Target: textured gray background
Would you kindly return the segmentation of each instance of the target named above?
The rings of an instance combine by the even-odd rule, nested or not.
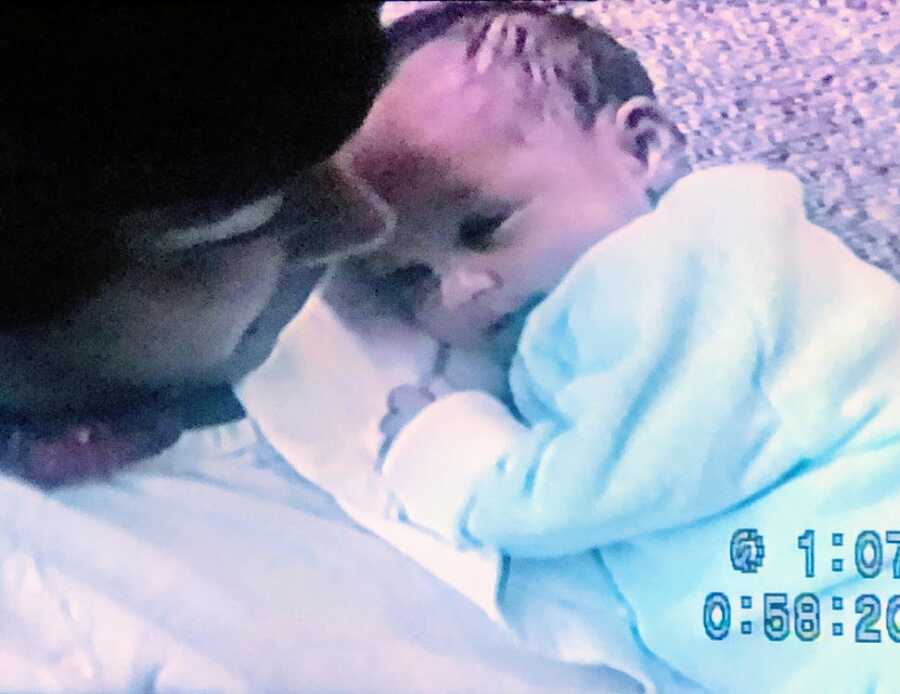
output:
[[[658,96],[688,136],[691,161],[696,168],[742,161],[758,161],[795,172],[805,183],[808,213],[813,221],[839,234],[858,255],[900,277],[900,0],[601,0],[564,3],[573,14],[600,24],[623,44],[636,51],[655,82]],[[386,3],[386,20],[429,3]]]

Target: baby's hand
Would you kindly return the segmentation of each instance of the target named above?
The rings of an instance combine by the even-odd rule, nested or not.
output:
[[[382,450],[386,451],[390,444],[402,428],[429,404],[435,400],[435,396],[427,388],[406,384],[395,388],[388,394],[387,402],[388,412],[381,421],[379,427],[385,438]]]

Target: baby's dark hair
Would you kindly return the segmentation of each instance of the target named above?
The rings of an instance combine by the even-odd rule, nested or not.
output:
[[[618,43],[606,32],[569,14],[557,12],[541,3],[527,2],[446,2],[426,10],[418,10],[399,19],[387,29],[389,48],[388,75],[392,74],[406,58],[431,41],[443,38],[457,39],[466,43],[466,57],[475,71],[482,72],[497,64],[522,70],[531,82],[558,85],[561,89],[550,91],[561,96],[581,127],[588,129],[592,127],[600,110],[610,103],[620,104],[635,96],[654,97],[652,81],[635,54]]]

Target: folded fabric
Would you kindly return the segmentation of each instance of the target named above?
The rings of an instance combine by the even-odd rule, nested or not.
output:
[[[826,591],[840,586],[890,599],[889,568],[863,588],[836,574],[805,579],[796,538],[807,528],[852,534],[863,528],[888,530],[900,502],[900,286],[887,274],[858,260],[836,237],[806,221],[801,185],[792,175],[743,164],[697,172],[676,184],[653,211],[596,245],[528,318],[510,376],[515,404],[526,420],[521,422],[483,393],[458,393],[429,405],[401,432],[385,459],[384,478],[410,519],[458,545],[491,548],[515,558],[567,559],[598,547],[616,585],[633,611],[640,640],[672,665],[716,692],[887,692],[889,674],[897,676],[896,643],[861,651],[848,637],[833,637],[829,621],[818,644],[770,642],[761,632],[763,592]],[[738,585],[755,596],[746,618],[757,635],[730,636],[724,643],[710,639],[703,627],[704,600],[709,591],[727,591]],[[766,553],[769,574],[739,575],[727,561],[731,533],[746,525],[776,542]]]

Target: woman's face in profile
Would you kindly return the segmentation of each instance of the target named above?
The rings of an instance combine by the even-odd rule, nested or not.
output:
[[[108,409],[138,398],[145,391],[165,391],[175,395],[190,388],[237,382],[269,357],[282,328],[298,313],[333,258],[363,252],[381,242],[392,224],[389,208],[366,186],[331,164],[310,168],[275,195],[208,222],[154,229],[150,220],[166,220],[165,210],[133,216],[122,243],[129,260],[89,298],[67,313],[34,327],[0,334],[0,349],[10,357],[0,367],[7,397],[15,408],[46,415],[58,411]]]
[[[338,175],[308,175],[361,124],[382,75],[384,43],[374,4],[287,5],[262,13],[252,7],[214,14],[201,7],[168,8],[28,10],[28,20],[0,46],[11,79],[0,79],[0,99],[18,106],[0,113],[0,134],[11,143],[13,169],[0,168],[0,201],[5,232],[27,238],[18,257],[11,243],[0,282],[7,310],[0,306],[0,413],[43,417],[65,411],[75,418],[98,409],[114,410],[152,390],[174,390],[238,379],[267,356],[281,327],[299,310],[329,258],[366,246],[385,232],[384,212]],[[229,232],[224,218],[281,186],[282,201],[260,225]],[[138,226],[135,236],[121,243],[117,222],[136,215],[165,217],[165,206],[195,207],[196,215],[179,216],[176,224]],[[92,254],[100,257],[97,270],[83,261]],[[13,61],[27,52],[34,60]],[[205,239],[203,228],[219,230]]]

